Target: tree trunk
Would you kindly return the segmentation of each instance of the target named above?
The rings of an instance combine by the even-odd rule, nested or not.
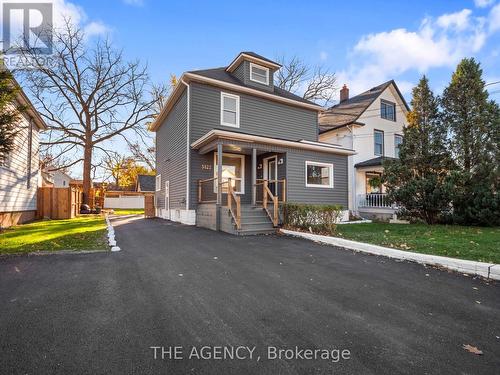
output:
[[[83,203],[92,206],[90,201],[91,181],[91,174],[92,152],[92,144],[86,144],[84,150],[83,174]]]

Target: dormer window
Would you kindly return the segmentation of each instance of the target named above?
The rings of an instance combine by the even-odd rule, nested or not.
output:
[[[251,63],[250,64],[250,80],[256,82],[266,85],[269,85],[269,69],[265,67]]]

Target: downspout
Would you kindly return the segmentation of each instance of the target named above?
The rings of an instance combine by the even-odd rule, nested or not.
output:
[[[187,89],[187,109],[186,144],[186,211],[186,215],[188,214],[190,201],[190,85],[185,82],[184,79],[180,79],[182,84],[186,85]]]

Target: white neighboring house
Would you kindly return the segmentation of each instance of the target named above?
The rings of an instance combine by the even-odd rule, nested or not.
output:
[[[374,218],[387,219],[393,216],[395,209],[386,202],[384,186],[376,183],[384,170],[382,164],[385,160],[398,157],[398,147],[402,140],[403,134],[403,128],[406,124],[406,116],[410,109],[395,82],[391,80],[349,99],[349,89],[344,85],[340,92],[340,103],[323,112],[319,117],[320,141],[339,145],[355,150],[356,154],[349,157],[349,209],[354,213],[366,218]]]
[[[66,173],[60,170],[56,170],[50,172],[52,176],[53,180],[54,187],[57,188],[65,188],[69,187],[72,180],[71,176],[70,176]]]
[[[24,93],[20,89],[16,98],[16,104],[26,107],[17,126],[19,130],[15,138],[14,149],[7,155],[0,159],[0,227],[6,227],[32,220],[36,217],[37,203],[37,190],[40,176],[39,169],[39,131],[46,130],[47,126]],[[13,81],[14,85],[18,86],[17,82]]]

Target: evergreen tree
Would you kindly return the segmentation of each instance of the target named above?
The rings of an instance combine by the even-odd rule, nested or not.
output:
[[[19,119],[19,109],[15,105],[15,97],[17,93],[17,89],[14,85],[11,73],[0,65],[0,161],[1,163],[8,153],[11,152],[14,146],[14,139],[18,130],[16,124]]]
[[[472,58],[462,60],[453,74],[449,86],[444,90],[441,104],[443,112],[442,119],[449,129],[449,149],[454,159],[453,177],[454,181],[453,201],[453,218],[457,223],[466,224],[495,225],[500,224],[500,199],[498,192],[500,178],[499,167],[499,154],[500,112],[498,104],[488,99],[488,93],[485,88],[485,83],[482,78],[482,70],[479,63]]]
[[[400,213],[412,219],[421,219],[430,224],[436,223],[439,219],[441,214],[450,209],[450,188],[449,171],[451,160],[446,147],[446,129],[442,124],[440,120],[438,101],[429,88],[428,80],[424,75],[412,92],[411,111],[407,117],[408,126],[403,129],[404,138],[400,148],[399,159],[385,163],[383,179],[386,185],[389,200],[398,204],[403,207]]]

